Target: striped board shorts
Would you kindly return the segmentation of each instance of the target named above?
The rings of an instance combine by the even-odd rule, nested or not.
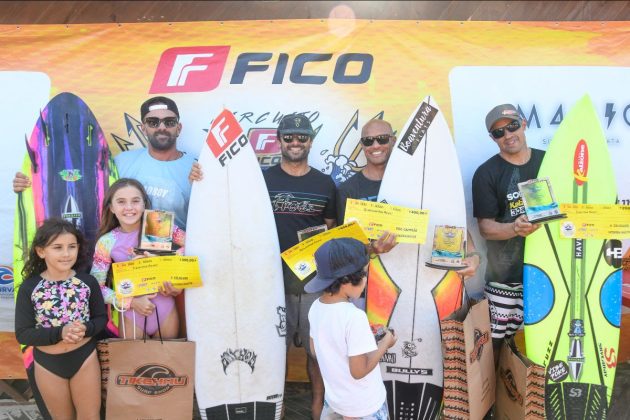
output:
[[[523,322],[523,285],[518,283],[501,283],[491,282],[485,285],[484,291],[489,303],[492,338],[497,339],[508,338],[514,335],[518,330]]]

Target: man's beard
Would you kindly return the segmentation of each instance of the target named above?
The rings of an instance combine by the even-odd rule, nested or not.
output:
[[[169,150],[175,148],[177,137],[172,135],[167,132],[157,132],[152,136],[148,136],[148,140],[152,147],[157,150],[164,151]],[[156,137],[160,135],[163,136],[168,136],[168,139],[160,141]]]
[[[298,156],[292,155],[290,154],[288,150],[282,149],[281,148],[281,152],[283,160],[290,162],[300,162],[308,159],[308,152],[309,151],[304,148]]]

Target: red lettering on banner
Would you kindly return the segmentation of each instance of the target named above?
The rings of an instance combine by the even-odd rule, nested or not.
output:
[[[198,46],[196,47],[179,47],[167,49],[162,53],[149,93],[202,92],[213,90],[219,85],[227,59],[230,48],[229,46]]]

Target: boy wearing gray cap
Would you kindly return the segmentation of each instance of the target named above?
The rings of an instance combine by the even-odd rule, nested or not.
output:
[[[355,306],[349,299],[358,299],[365,287],[369,259],[366,246],[356,239],[348,238],[338,238],[324,243],[315,253],[317,275],[304,287],[307,293],[323,292],[321,297],[313,302],[309,312],[311,353],[317,358],[325,386],[324,407],[321,416],[322,420],[342,419],[349,417],[356,419],[384,420],[388,418],[388,410],[386,400],[386,393],[378,362],[388,349],[395,344],[397,338],[392,331],[387,331],[377,344],[371,331],[366,314]]]

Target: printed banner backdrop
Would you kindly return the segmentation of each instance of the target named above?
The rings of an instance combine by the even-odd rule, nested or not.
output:
[[[373,118],[384,118],[398,131],[424,96],[433,95],[451,125],[460,158],[468,201],[472,174],[477,165],[499,150],[487,136],[483,122],[486,111],[501,101],[518,104],[527,118],[537,118],[528,124],[527,137],[532,146],[545,148],[563,114],[583,93],[591,93],[607,135],[617,175],[620,202],[630,203],[630,95],[625,88],[630,80],[630,22],[470,22],[315,20],[221,22],[0,26],[0,72],[10,80],[0,79],[5,120],[12,127],[1,136],[2,204],[16,201],[8,179],[21,165],[25,136],[29,136],[37,114],[27,120],[16,118],[24,102],[36,101],[33,96],[47,90],[47,86],[15,88],[21,84],[10,82],[15,72],[43,73],[51,83],[47,99],[67,90],[81,97],[93,111],[107,136],[113,153],[145,146],[146,141],[139,128],[139,105],[153,95],[168,95],[178,103],[183,127],[178,146],[196,156],[213,117],[224,107],[233,111],[248,135],[263,167],[279,162],[274,130],[282,115],[297,112],[307,115],[318,132],[310,156],[310,165],[331,175],[338,184],[366,164],[358,146],[361,125]],[[11,267],[12,206],[1,206],[0,291],[6,303],[12,295]],[[12,328],[12,309],[6,305],[0,306],[0,330]],[[482,274],[473,283],[481,288]]]

